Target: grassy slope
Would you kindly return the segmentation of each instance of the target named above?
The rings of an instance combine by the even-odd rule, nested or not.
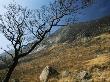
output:
[[[110,82],[110,34],[108,33],[106,33],[99,36],[95,37],[90,41],[84,42],[78,42],[75,44],[71,43],[59,44],[54,45],[46,50],[47,51],[43,51],[41,56],[37,57],[34,57],[32,61],[22,63],[17,66],[15,71],[14,72],[12,76],[12,78],[18,78],[24,82],[39,82],[39,76],[43,68],[47,65],[53,66],[54,67],[60,72],[64,71],[62,70],[67,70],[71,72],[74,75],[75,71],[77,73],[82,70],[89,70],[92,74],[92,78],[94,81],[92,82]],[[60,80],[53,79],[52,78],[50,82],[64,82],[62,81],[67,80],[67,82],[73,82],[73,79],[76,79],[75,76],[70,76],[65,78],[60,78]],[[60,75],[59,77],[61,77]]]

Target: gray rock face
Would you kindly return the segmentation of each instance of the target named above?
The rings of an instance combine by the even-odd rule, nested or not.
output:
[[[79,73],[79,76],[81,80],[87,80],[91,79],[92,76],[91,76],[90,72],[86,71],[83,71]]]
[[[62,78],[67,77],[69,76],[70,72],[66,70],[64,71],[63,71],[61,75],[62,75]]]
[[[40,77],[39,77],[41,82],[47,82],[49,78],[58,76],[60,74],[57,72],[58,71],[53,68],[49,66],[46,66],[43,70],[41,74],[40,73]]]
[[[41,74],[40,73],[40,77],[39,77],[41,82],[47,82],[49,73],[49,66],[46,66],[43,70]]]

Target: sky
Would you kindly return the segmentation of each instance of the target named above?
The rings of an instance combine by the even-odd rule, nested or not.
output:
[[[110,15],[110,0],[97,0],[96,4],[92,5],[94,6],[88,7],[88,8],[81,11],[81,14],[78,14],[77,17],[79,21],[86,21],[91,20],[102,17],[103,16]],[[15,2],[25,7],[27,7],[33,9],[37,9],[41,7],[43,5],[48,5],[49,2],[54,0],[0,0],[0,13],[1,15],[4,11],[4,6],[10,3],[11,2]],[[10,44],[4,36],[0,33],[0,48],[2,47],[2,48],[7,50],[8,49],[7,46],[8,45]],[[0,49],[0,52],[1,53],[4,51]],[[55,30],[57,29],[52,29]]]
[[[98,0],[94,3],[97,3],[93,5],[94,6],[89,7],[81,12],[83,13],[79,15],[78,16],[80,21],[85,21],[92,20],[105,16],[110,15],[110,0]]]
[[[5,6],[12,2],[15,2],[23,6],[23,7],[27,7],[31,9],[37,9],[41,7],[43,5],[49,5],[47,4],[53,0],[0,0],[0,14],[3,14],[4,12],[4,6]],[[1,54],[3,51],[1,48],[6,49],[4,50],[8,50],[10,49],[6,46],[10,46],[10,42],[3,36],[4,35],[0,33],[0,52]]]

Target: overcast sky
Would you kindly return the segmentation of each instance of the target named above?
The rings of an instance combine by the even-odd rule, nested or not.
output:
[[[82,11],[82,14],[78,15],[77,15],[79,20],[81,21],[85,21],[98,18],[103,16],[110,15],[110,0],[96,0],[99,2],[97,4],[93,5],[93,6],[86,9]],[[15,2],[25,7],[32,8],[30,9],[35,9],[36,8],[37,9],[41,7],[43,5],[48,5],[49,2],[54,0],[0,0],[0,14],[3,13],[4,9],[4,5],[6,5],[10,3],[11,2]],[[3,47],[1,48],[7,49],[7,45],[9,45],[9,43],[4,36],[0,33],[0,48]],[[0,53],[4,51],[0,50]]]

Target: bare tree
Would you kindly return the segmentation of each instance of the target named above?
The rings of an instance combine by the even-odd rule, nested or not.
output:
[[[65,17],[67,19],[70,21],[65,25],[71,24],[70,23],[74,22],[73,20],[69,20],[71,15],[78,12],[80,10],[84,8],[88,7],[89,3],[93,0],[56,0],[52,3],[51,3],[47,6],[42,6],[41,9],[36,10],[32,10],[28,9],[16,4],[9,4],[6,8],[7,11],[6,12],[4,15],[0,15],[0,30],[4,35],[11,43],[12,47],[14,50],[14,54],[10,53],[7,51],[10,56],[12,57],[12,61],[10,67],[9,65],[9,69],[3,82],[9,82],[10,77],[12,73],[17,65],[20,59],[26,56],[33,51],[38,44],[43,40],[45,36],[52,28],[52,27],[57,26],[62,26],[62,22],[61,24],[60,22],[64,21]],[[31,45],[30,46],[27,44],[31,43]],[[69,14],[70,16],[68,16]]]

